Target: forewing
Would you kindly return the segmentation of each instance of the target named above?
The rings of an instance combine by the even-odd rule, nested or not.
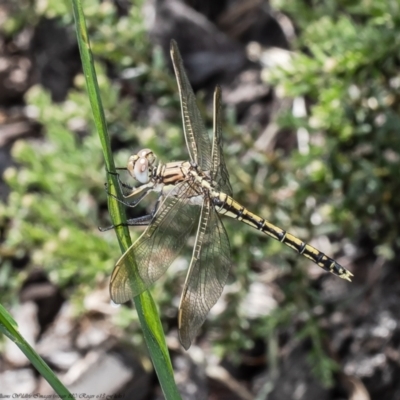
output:
[[[204,171],[209,171],[211,166],[211,142],[200,113],[196,103],[196,99],[184,68],[182,59],[176,42],[171,39],[171,56],[177,80],[181,104],[182,116],[186,143],[192,163],[195,162]]]
[[[205,320],[209,311],[218,300],[222,292],[227,279],[231,263],[230,258],[230,249],[228,237],[219,216],[211,203],[209,198],[203,204],[195,245],[191,262],[182,294],[179,312],[179,334],[180,340],[184,348],[188,349],[197,332]]]
[[[220,86],[217,86],[214,92],[214,123],[213,130],[212,153],[212,162],[211,175],[213,180],[217,182],[219,191],[222,191],[230,196],[232,195],[232,189],[229,180],[229,175],[224,161],[222,141],[222,118],[221,95],[221,90]]]
[[[191,187],[185,182],[176,188],[175,196],[170,195],[163,201],[149,226],[136,242],[123,254],[116,264],[111,277],[110,292],[112,300],[118,304],[125,302],[146,290],[163,274],[181,250],[187,239],[200,212],[200,207],[188,204],[189,199],[193,194]]]

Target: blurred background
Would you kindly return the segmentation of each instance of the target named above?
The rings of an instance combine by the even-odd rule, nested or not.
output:
[[[238,222],[224,219],[232,249],[232,272],[224,292],[188,353],[182,350],[177,338],[177,308],[191,253],[190,243],[151,291],[160,309],[179,389],[184,399],[226,399],[391,400],[400,398],[400,273],[399,269],[400,175],[400,53],[400,2],[396,0],[319,1],[315,0],[125,0],[105,1],[85,0],[83,4],[117,166],[125,166],[129,154],[150,147],[164,161],[188,159],[183,135],[178,92],[169,57],[169,39],[176,39],[205,121],[212,128],[212,93],[217,82],[223,88],[225,157],[235,198],[248,208],[322,250],[355,274],[352,284],[327,273],[279,243]],[[81,70],[70,2],[57,0],[0,2],[0,283],[0,300],[18,322],[23,334],[73,393],[119,395],[137,400],[163,398],[145,346],[133,305],[112,307],[108,291],[109,278],[120,251],[113,231],[100,233],[96,227],[109,225],[105,188],[106,174]],[[14,345],[2,337],[0,360],[0,393],[24,393],[54,393]],[[131,216],[140,216],[153,208],[155,196],[131,211]],[[142,228],[130,228],[133,241],[141,234]]]

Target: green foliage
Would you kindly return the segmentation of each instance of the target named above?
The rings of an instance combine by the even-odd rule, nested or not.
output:
[[[279,150],[272,154],[256,149],[256,132],[245,132],[235,126],[234,116],[228,116],[224,129],[226,160],[236,198],[250,209],[304,239],[331,233],[355,243],[360,236],[366,234],[374,241],[376,254],[390,259],[398,246],[399,207],[397,172],[399,168],[400,137],[398,133],[400,81],[398,70],[399,24],[398,1],[314,2],[275,0],[275,5],[292,16],[300,32],[297,45],[299,50],[289,68],[269,71],[269,77],[291,97],[304,96],[311,105],[308,116],[298,118],[288,114],[280,117],[280,126],[291,129],[306,128],[311,135],[307,152],[294,151],[287,155]],[[97,204],[105,204],[106,196],[102,186],[105,179],[98,140],[92,133],[91,113],[83,86],[83,77],[79,77],[65,102],[55,105],[41,88],[32,88],[27,97],[29,109],[42,122],[45,139],[16,144],[13,153],[19,164],[17,169],[7,171],[6,176],[12,190],[8,203],[0,206],[0,219],[10,221],[4,245],[20,257],[29,254],[33,264],[46,268],[52,280],[66,288],[76,285],[80,292],[91,289],[94,283],[107,278],[119,253],[113,232],[101,235],[97,230],[98,221],[103,215]],[[224,220],[232,246],[234,284],[229,289],[227,308],[221,315],[211,317],[206,326],[211,332],[219,330],[213,345],[218,355],[234,357],[239,349],[250,348],[256,337],[271,341],[279,331],[291,328],[296,320],[299,332],[298,339],[309,338],[312,344],[310,353],[311,363],[325,384],[331,384],[335,365],[324,352],[322,344],[324,336],[317,317],[310,311],[322,302],[317,293],[311,292],[304,266],[309,264],[279,243],[233,221]],[[168,111],[168,122],[149,123],[143,115],[132,123],[132,113],[138,112],[102,72],[99,78],[110,135],[125,149],[116,154],[116,165],[124,166],[129,151],[150,146],[163,161],[187,159],[175,80],[167,71],[159,50],[152,51],[146,39],[139,8],[143,1],[137,0],[126,16],[119,16],[111,2],[84,2],[94,53],[122,76],[129,88],[142,97],[145,107],[151,105]],[[252,281],[260,278],[252,270],[268,270],[279,276],[290,274],[290,282],[281,284],[283,296],[278,308],[269,315],[251,320],[239,307]],[[152,291],[163,316],[175,316],[176,306],[170,299],[179,297],[186,269],[168,272]],[[35,25],[42,16],[53,17],[61,14],[63,23],[72,21],[71,15],[60,9],[68,3],[47,2],[44,10],[23,8],[10,24],[9,31],[15,31],[27,23]],[[8,279],[9,267],[1,269],[0,282],[3,297],[9,297],[10,289],[17,285]],[[199,105],[210,127],[211,115],[200,100]],[[321,223],[311,224],[312,215],[318,215]],[[138,229],[131,229],[133,241],[140,233]],[[189,257],[192,251],[187,247],[184,256]]]
[[[55,374],[24,338],[18,330],[18,326],[16,322],[4,307],[0,303],[0,332],[2,333],[15,343],[30,361],[37,370],[48,382],[60,397],[72,397],[72,395],[64,385],[60,381]]]
[[[302,54],[295,57],[290,68],[273,71],[274,82],[280,85],[288,96],[304,96],[312,102],[308,117],[287,119],[286,126],[304,127],[311,133],[310,150],[308,154],[298,154],[293,157],[293,168],[303,168],[311,163],[311,172],[302,176],[302,191],[323,194],[332,206],[328,214],[333,223],[344,227],[347,236],[357,235],[361,228],[376,244],[378,254],[380,246],[397,247],[400,203],[396,194],[400,188],[398,179],[400,142],[398,131],[400,124],[399,110],[400,80],[398,73],[399,58],[398,54],[400,22],[397,17],[398,1],[355,2],[348,6],[346,2],[316,2],[316,8],[308,8],[301,1],[280,3],[290,12],[297,11],[295,23],[306,28],[299,39],[299,46],[306,47],[311,55]],[[319,160],[318,172],[312,166],[312,160]],[[295,195],[303,197],[299,190]],[[383,252],[390,257],[391,252]],[[335,8],[331,9],[332,4],[336,4]]]
[[[2,300],[9,299],[26,276],[25,271],[15,279],[9,279],[11,273],[10,256],[23,260],[27,255],[31,266],[38,266],[47,270],[51,279],[61,287],[87,292],[94,282],[100,282],[109,276],[119,251],[112,231],[104,234],[98,231],[99,212],[98,205],[107,201],[104,188],[105,174],[98,138],[94,134],[92,115],[85,90],[83,76],[75,80],[76,89],[70,91],[67,99],[59,104],[52,103],[50,96],[38,87],[31,88],[26,98],[29,113],[42,124],[45,139],[16,143],[13,149],[13,155],[19,166],[6,171],[5,178],[12,191],[6,204],[0,204],[0,221],[10,221],[6,234],[6,240],[1,246],[2,264],[0,279],[2,289]],[[94,41],[103,59],[116,62],[123,67],[125,63],[150,65],[151,56],[147,42],[144,37],[144,30],[140,12],[142,1],[138,0],[127,16],[118,17],[114,6],[106,1],[99,7],[98,1],[85,2],[89,16],[89,25],[97,34]],[[103,101],[110,129],[116,136],[122,132],[131,137],[138,137],[138,127],[130,124],[132,106],[128,100],[121,98],[118,86],[112,84],[105,74],[102,67],[97,65]],[[44,17],[48,18],[61,17],[59,23],[72,25],[71,2],[46,2],[41,5],[25,3],[18,9],[11,9],[7,32],[13,34],[29,25],[34,26]],[[127,152],[116,158],[124,165],[127,158]],[[128,56],[127,47],[136,50]]]
[[[280,116],[279,122],[282,127],[295,130],[305,127],[310,135],[307,151],[293,152],[286,164],[285,177],[294,176],[300,184],[293,190],[290,209],[301,208],[311,198],[312,209],[322,217],[323,223],[310,228],[319,233],[335,232],[337,236],[347,237],[350,242],[356,243],[361,238],[368,237],[374,245],[375,255],[389,260],[399,248],[400,201],[396,194],[400,189],[398,175],[400,164],[399,108],[400,82],[398,67],[400,61],[398,53],[400,25],[398,1],[335,1],[331,2],[315,1],[310,2],[277,0],[273,4],[289,15],[300,30],[297,45],[298,50],[289,67],[269,71],[265,74],[286,96],[293,97],[303,96],[310,105],[307,116],[295,117],[290,113]],[[324,335],[315,318],[308,317],[300,333],[300,337],[309,337],[312,343],[310,355],[311,364],[324,383],[331,384],[335,365],[324,352],[321,339]],[[307,294],[307,289],[301,296],[306,302],[296,310],[310,310],[321,301],[318,294]],[[287,310],[288,299],[280,306]],[[291,221],[298,220],[291,211]],[[284,292],[289,293],[286,286]]]
[[[98,200],[106,196],[103,188],[104,176],[98,139],[91,133],[92,129],[86,93],[73,91],[65,102],[58,104],[52,103],[49,95],[38,87],[33,87],[28,94],[27,98],[31,112],[37,113],[37,120],[44,125],[46,133],[46,141],[17,142],[13,149],[13,156],[20,166],[6,171],[5,177],[12,191],[9,197],[7,205],[2,205],[0,212],[2,218],[12,218],[5,246],[30,255],[33,265],[44,267],[49,273],[50,278],[61,287],[76,285],[78,289],[87,291],[94,282],[99,282],[107,276],[113,263],[112,255],[118,251],[111,234],[101,234],[97,229],[98,214],[97,205]],[[108,86],[107,91],[112,94],[113,89]]]
[[[27,112],[42,125],[43,139],[16,142],[12,152],[17,166],[6,171],[4,177],[12,190],[6,204],[0,204],[0,226],[5,226],[5,240],[0,247],[0,275],[1,301],[6,303],[15,299],[18,289],[31,269],[36,267],[45,269],[50,279],[65,291],[83,313],[82,296],[98,285],[107,283],[113,267],[120,252],[113,231],[101,234],[96,227],[100,224],[108,225],[104,184],[106,177],[99,140],[95,132],[83,76],[79,74],[74,81],[75,88],[70,91],[66,100],[58,104],[53,103],[49,94],[39,87],[34,87],[26,94]],[[85,11],[88,15],[92,46],[100,59],[113,63],[119,74],[126,76],[125,84],[144,97],[147,104],[171,105],[177,109],[175,122],[179,125],[164,122],[152,127],[145,127],[147,122],[132,124],[132,112],[136,112],[134,105],[120,94],[119,85],[111,82],[104,72],[104,63],[96,66],[108,127],[113,140],[123,148],[114,155],[117,166],[124,166],[131,152],[144,147],[152,147],[162,159],[167,160],[186,157],[180,124],[179,101],[174,79],[165,68],[164,62],[157,48],[153,53],[145,37],[140,8],[142,1],[136,1],[138,7],[132,7],[128,15],[119,17],[111,3],[102,3],[99,10],[97,1],[91,5],[85,2]],[[168,274],[155,292],[163,311],[171,310],[173,295],[179,295],[176,285],[169,283],[174,290],[168,291],[162,289],[164,283],[177,278]],[[55,11],[49,2],[47,10],[29,9],[32,17],[28,22],[34,26],[42,16],[51,17]],[[129,321],[137,322],[137,314],[129,310],[114,319],[126,327]],[[17,276],[11,265],[18,260],[29,265]],[[138,336],[132,336],[132,331],[139,329],[135,322],[130,327],[129,336],[139,343]],[[142,233],[141,229],[130,230],[133,241]],[[72,23],[72,19],[65,15],[60,23]],[[13,16],[17,19],[23,17],[17,10]],[[141,205],[136,212],[145,213]],[[149,211],[154,204],[146,204]],[[20,27],[28,25],[26,20]]]

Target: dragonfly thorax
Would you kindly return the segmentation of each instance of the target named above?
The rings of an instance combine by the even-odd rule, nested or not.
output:
[[[156,165],[156,157],[153,152],[149,149],[143,149],[136,154],[131,156],[128,161],[127,168],[128,171],[131,176],[138,181],[143,184],[145,184],[149,182],[151,178],[152,172]]]

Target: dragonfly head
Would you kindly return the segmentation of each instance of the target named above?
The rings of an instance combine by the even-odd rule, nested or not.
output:
[[[133,155],[128,159],[127,169],[132,177],[140,182],[140,183],[145,184],[150,181],[151,173],[155,163],[156,158],[153,152],[149,149],[144,149],[140,151],[135,155]]]

